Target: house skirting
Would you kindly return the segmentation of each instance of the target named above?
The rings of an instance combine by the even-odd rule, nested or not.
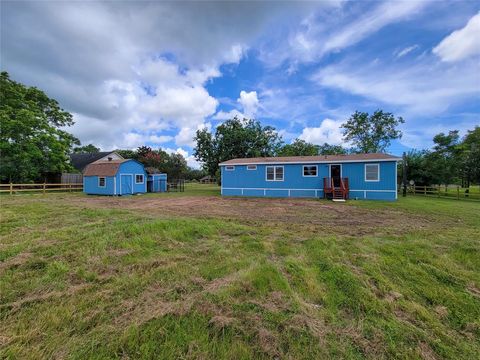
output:
[[[224,196],[240,196],[263,197],[297,198],[323,198],[323,189],[295,189],[273,188],[241,188],[221,187],[221,194]],[[356,199],[379,200],[395,200],[397,197],[397,190],[371,190],[349,189],[349,199]]]

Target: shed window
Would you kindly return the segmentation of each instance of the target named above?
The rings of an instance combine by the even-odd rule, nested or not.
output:
[[[284,179],[284,167],[282,166],[267,166],[266,169],[266,180],[269,181],[283,181]]]
[[[225,169],[227,171],[234,171],[235,170],[235,166],[226,166]]]
[[[106,178],[104,177],[99,177],[98,180],[98,186],[101,187],[105,187],[106,185]]]
[[[313,176],[313,177],[317,176],[317,167],[316,165],[314,166],[303,166],[303,176],[307,177],[309,176]]]
[[[379,181],[379,164],[365,164],[365,181]]]
[[[257,170],[257,166],[255,165],[247,165],[247,170]]]
[[[135,183],[138,184],[143,184],[144,182],[144,175],[142,174],[136,174],[135,177]]]

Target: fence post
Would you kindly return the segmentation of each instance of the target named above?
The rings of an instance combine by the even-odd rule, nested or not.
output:
[[[10,183],[10,195],[13,195],[13,185],[14,184]]]
[[[459,194],[460,192],[459,187],[457,184],[457,200],[459,200]]]
[[[441,195],[440,196],[441,192],[441,186],[438,187],[438,192],[437,196],[440,197]]]
[[[424,185],[424,195],[427,195],[427,187],[428,186]]]
[[[43,194],[47,193],[46,192],[46,184],[44,181],[43,186]]]

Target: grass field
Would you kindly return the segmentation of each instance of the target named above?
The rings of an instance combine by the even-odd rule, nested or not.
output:
[[[52,359],[121,358],[230,359],[269,358],[309,359],[346,358],[479,359],[480,348],[480,207],[478,203],[419,197],[411,197],[394,202],[349,202],[345,204],[303,199],[256,199],[222,198],[214,185],[189,185],[185,193],[157,194],[119,198],[86,196],[78,193],[61,194],[2,196],[1,200],[0,257],[0,358]]]

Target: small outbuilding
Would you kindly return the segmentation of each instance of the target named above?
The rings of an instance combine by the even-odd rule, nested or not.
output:
[[[153,174],[149,174],[148,176],[147,187],[147,191],[150,192],[166,192],[167,190],[167,174],[161,173],[157,173]]]
[[[153,192],[162,192],[166,191],[166,174],[147,174],[143,164],[133,159],[115,159],[109,158],[106,160],[99,160],[87,165],[84,171],[83,180],[84,192],[88,194],[105,195],[127,195],[145,193],[149,190]],[[147,186],[150,181],[150,188]]]

